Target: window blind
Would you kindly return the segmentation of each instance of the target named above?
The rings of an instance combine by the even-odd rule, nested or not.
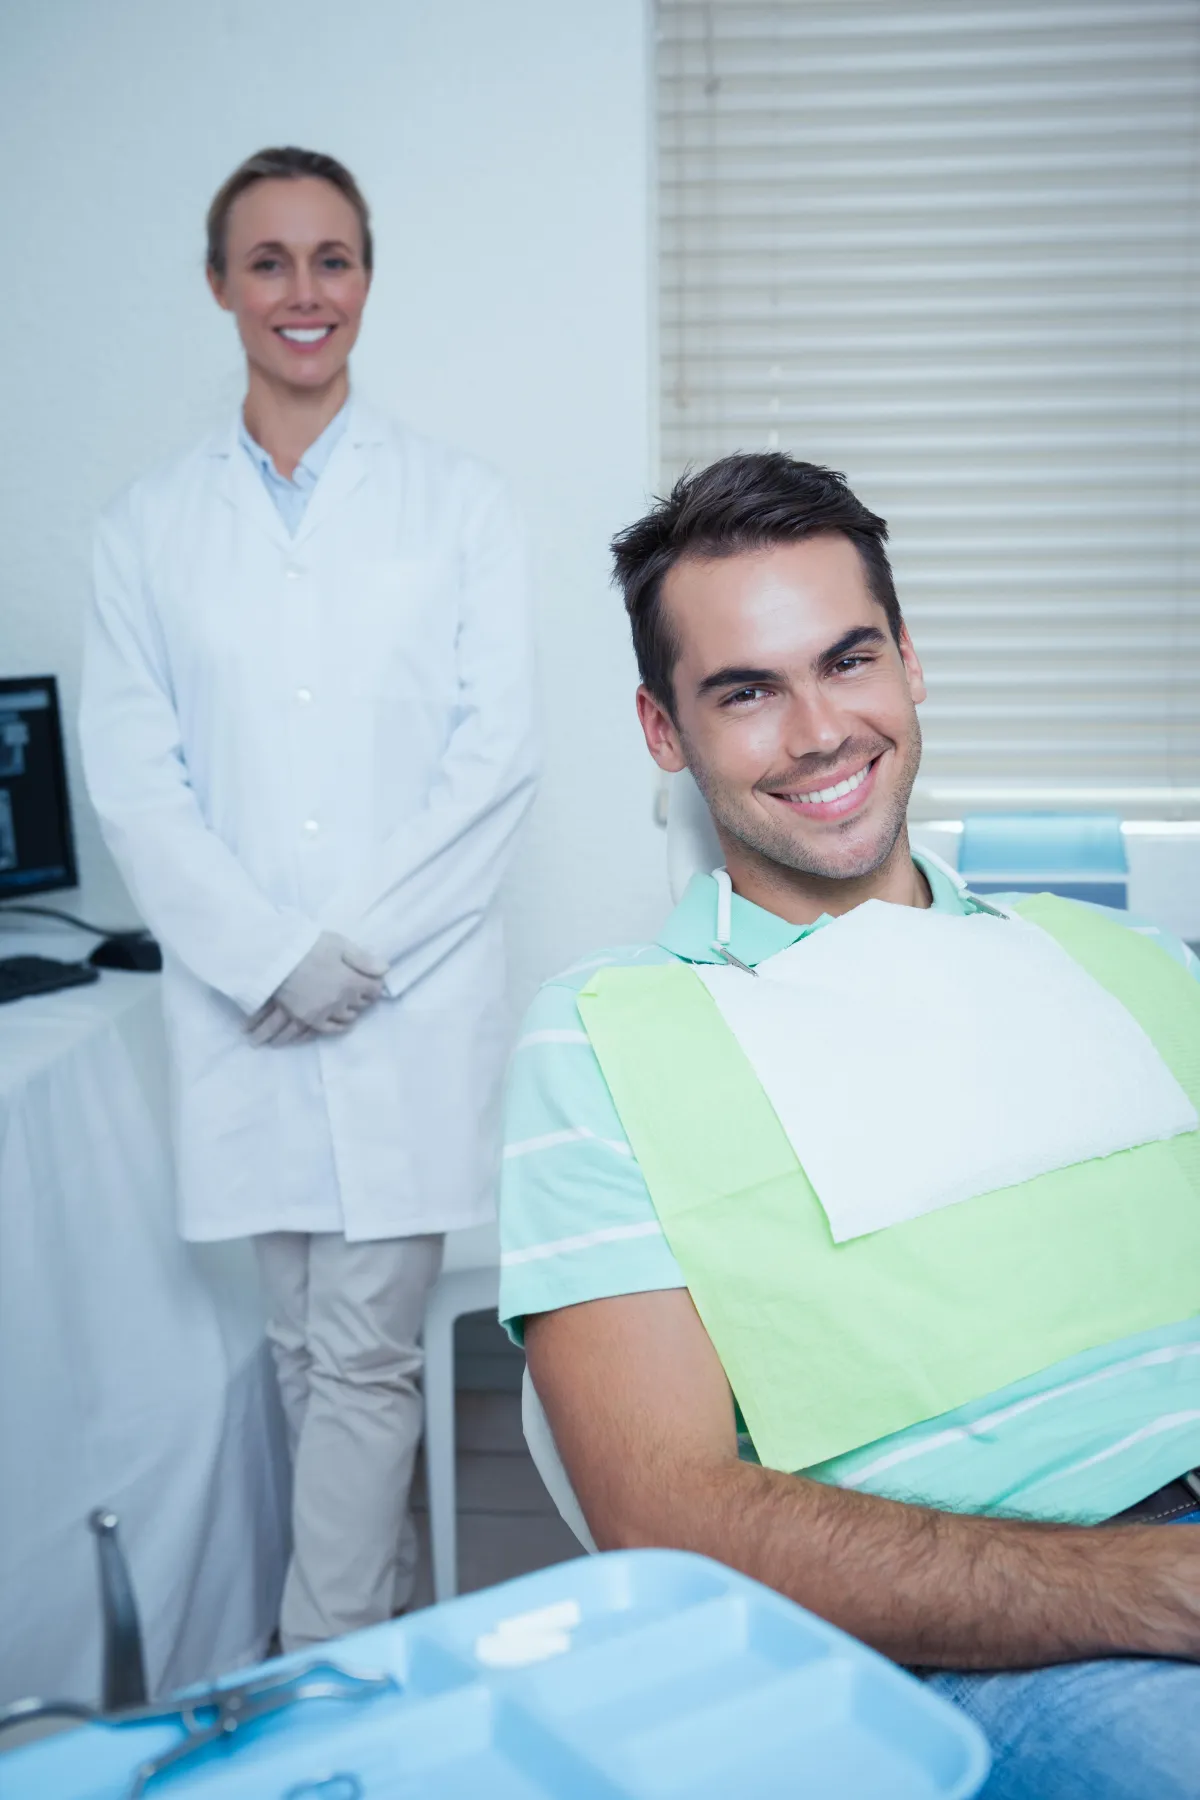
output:
[[[925,764],[914,810],[925,815],[980,804],[1114,805],[1129,813],[1200,814],[1200,437],[1197,402],[1200,277],[1200,0],[660,0],[658,15],[661,479],[736,449],[778,447],[844,471],[858,495],[889,520],[899,595],[928,675]]]

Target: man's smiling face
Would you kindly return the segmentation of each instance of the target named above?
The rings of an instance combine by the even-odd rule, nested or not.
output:
[[[884,610],[872,595],[858,551],[848,537],[829,533],[705,561],[687,556],[666,574],[661,596],[679,652],[673,671],[673,718],[642,688],[638,707],[651,753],[664,769],[691,768],[729,852],[740,847],[766,863],[825,881],[863,878],[884,866],[900,841],[922,747],[915,705],[926,696],[922,673],[906,629],[895,642]]]

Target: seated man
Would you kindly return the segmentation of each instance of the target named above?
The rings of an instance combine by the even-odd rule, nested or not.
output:
[[[1130,916],[1045,895],[974,898],[942,864],[910,849],[905,812],[919,764],[922,670],[900,614],[879,520],[831,472],[775,454],[733,456],[687,478],[614,546],[642,678],[636,702],[647,745],[662,770],[691,769],[715,820],[726,868],[694,879],[656,944],[602,953],[545,985],[524,1025],[511,1082],[502,1209],[502,1319],[519,1340],[583,1512],[600,1548],[658,1545],[700,1551],[765,1582],[920,1673],[981,1723],[996,1757],[988,1800],[1181,1800],[1200,1791],[1200,1514],[1200,995],[1189,950]]]

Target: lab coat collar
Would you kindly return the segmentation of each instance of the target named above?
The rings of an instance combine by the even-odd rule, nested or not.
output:
[[[346,424],[343,437],[358,447],[381,443],[388,435],[388,423],[384,415],[361,398],[352,390],[346,403]],[[206,446],[208,454],[223,461],[235,461],[240,446],[239,442],[243,424],[243,409],[240,403],[231,418],[217,427],[212,433]]]
[[[713,945],[716,929],[717,885],[711,874],[694,874],[679,904],[669,918],[658,940],[661,947],[685,961],[720,964],[724,959]],[[747,967],[754,967],[831,922],[831,915],[824,914],[814,921],[797,926],[736,894],[732,895],[730,952]],[[990,910],[966,891],[940,861],[914,851],[913,859],[929,883],[934,909],[961,916],[977,910]]]
[[[312,493],[293,541],[298,547],[311,537],[366,479],[371,465],[372,449],[383,439],[385,428],[382,419],[352,395],[350,400],[346,427]]]
[[[371,450],[385,439],[388,427],[384,417],[352,392],[349,400],[346,427],[314,489],[295,537],[291,537],[257,472],[240,445],[241,406],[227,424],[214,431],[208,450],[219,470],[218,491],[232,505],[259,524],[275,542],[288,551],[303,543],[367,477]]]

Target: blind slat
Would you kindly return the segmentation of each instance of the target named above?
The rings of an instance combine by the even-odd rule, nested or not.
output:
[[[733,450],[780,447],[843,470],[862,499],[888,516],[901,599],[927,666],[925,787],[944,796],[958,780],[1003,795],[1097,786],[1200,803],[1200,317],[1200,4],[1185,0],[664,0],[659,4],[660,300],[662,480]]]

